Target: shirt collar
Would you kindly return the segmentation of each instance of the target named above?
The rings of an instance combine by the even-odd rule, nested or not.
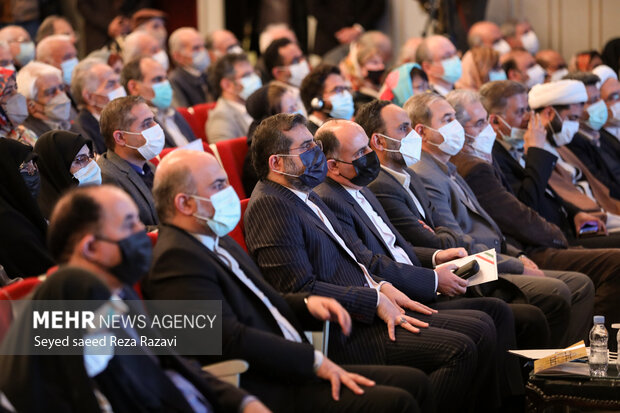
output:
[[[451,175],[449,176],[455,175],[456,171],[456,166],[449,161],[445,164],[439,160],[434,156],[426,151],[422,151],[422,158],[428,157],[429,158],[446,174]]]
[[[309,193],[306,193],[289,187],[283,186],[292,192],[296,195],[305,203],[307,203],[309,199]]]
[[[388,173],[394,177],[399,183],[405,187],[409,187],[411,177],[408,173],[404,172],[399,172],[381,164],[381,168]]]
[[[438,84],[432,84],[433,89],[439,94],[444,97],[450,92],[454,89],[448,89]]]
[[[350,188],[342,184],[340,184],[354,199],[360,196],[360,191],[352,188]]]
[[[186,71],[186,72],[195,77],[200,77],[201,75],[200,71],[190,66],[186,66],[182,67],[182,70]]]
[[[611,127],[605,127],[604,129],[612,135],[620,139],[620,127],[615,127],[609,126]]]
[[[126,161],[132,169],[138,173],[140,175],[145,175],[145,168],[148,168],[148,166],[146,162],[142,168],[128,161]]]
[[[202,234],[194,233],[190,233],[206,247],[210,250],[214,252],[218,244],[218,238],[213,236]]]

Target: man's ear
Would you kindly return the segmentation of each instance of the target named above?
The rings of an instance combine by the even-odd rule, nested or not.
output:
[[[272,68],[272,75],[275,80],[283,81],[287,79],[289,74],[289,70],[285,68],[279,67],[276,67]]]
[[[422,62],[421,66],[425,73],[429,73],[429,71],[432,71],[432,63],[427,61],[423,62]]]
[[[129,95],[134,96],[140,95],[139,90],[139,81],[132,79],[128,81],[127,86],[127,90]]]
[[[276,155],[271,155],[268,160],[269,169],[272,170],[279,170],[280,166],[280,157],[279,157]]]
[[[234,81],[228,78],[225,77],[221,79],[220,83],[220,87],[222,91],[226,91],[228,92],[232,90],[230,89],[234,89]]]
[[[327,162],[328,172],[330,172],[335,175],[339,175],[339,170],[338,163],[337,161],[333,159],[328,159]]]
[[[414,128],[415,131],[421,136],[423,141],[424,141],[428,140],[428,136],[427,128],[423,127],[425,126],[421,124],[416,124]]]
[[[93,234],[87,234],[78,241],[76,250],[80,252],[83,257],[90,260],[96,257],[97,253],[97,240]]]
[[[375,149],[379,151],[384,151],[385,147],[385,138],[376,133],[372,133],[374,134],[371,134],[369,142],[370,144],[369,146],[373,149]]]
[[[126,140],[122,131],[118,130],[115,130],[112,135],[116,144],[120,144],[121,146],[125,146],[126,144]]]
[[[36,113],[36,103],[34,100],[28,99],[27,102],[27,106],[29,114],[33,114]]]
[[[184,215],[188,216],[192,215],[195,211],[195,201],[191,197],[186,194],[182,193],[177,193],[174,198],[174,203],[175,209]]]

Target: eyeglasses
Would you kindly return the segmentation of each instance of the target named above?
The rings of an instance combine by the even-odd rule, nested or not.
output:
[[[336,87],[331,90],[331,91],[325,93],[328,95],[334,94],[338,94],[342,93],[346,91],[350,93],[351,93],[352,89],[351,87],[347,86],[336,86]]]
[[[318,141],[313,139],[313,140],[306,142],[303,144],[295,148],[292,148],[288,151],[301,150],[302,150],[302,153],[307,151],[317,146],[322,150],[323,150],[323,145],[321,141]]]
[[[74,165],[82,167],[87,165],[93,158],[94,160],[94,154],[90,153],[88,154],[84,154],[78,155],[74,158],[73,163]]]
[[[43,92],[43,96],[47,97],[51,96],[55,96],[58,92],[63,92],[64,90],[64,85],[60,84],[59,85],[45,89]]]

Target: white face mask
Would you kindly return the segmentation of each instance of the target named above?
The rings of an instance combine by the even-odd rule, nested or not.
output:
[[[498,52],[500,56],[505,54],[511,51],[511,48],[507,41],[503,40],[505,39],[500,39],[500,40],[494,43],[493,45],[493,49]]]
[[[118,87],[107,94],[108,99],[111,101],[118,98],[125,97],[127,96],[126,93],[125,89],[121,86]]]
[[[210,63],[210,58],[206,50],[202,49],[192,53],[192,67],[202,73],[209,67]]]
[[[162,48],[161,50],[153,55],[152,54],[152,58],[156,61],[161,64],[165,71],[167,72],[169,68],[169,59],[167,53]]]
[[[503,140],[513,147],[512,148],[519,150],[523,149],[524,145],[524,136],[526,129],[519,128],[510,126],[502,117],[498,116],[498,118],[504,125],[510,129],[510,135],[507,135],[500,131],[500,133],[502,136]]]
[[[545,71],[540,65],[536,64],[528,69],[526,72],[529,78],[526,83],[526,86],[531,89],[534,86],[538,84],[543,84],[545,76]]]
[[[155,125],[139,133],[123,131],[123,133],[142,135],[146,141],[145,144],[140,147],[131,146],[126,144],[125,146],[137,150],[143,157],[147,161],[154,158],[159,155],[163,148],[165,143],[165,136],[163,130],[159,124],[155,124]]]
[[[241,78],[240,82],[243,88],[239,95],[243,100],[247,100],[251,94],[258,90],[262,86],[262,82],[260,78],[257,74],[253,73],[251,75]]]
[[[84,346],[84,354],[83,352],[84,365],[87,375],[92,378],[104,371],[107,367],[110,361],[114,356],[114,346],[107,344],[105,347],[96,345],[97,346]],[[113,333],[105,332],[97,332],[93,333],[84,334],[84,340],[90,339],[92,341],[108,343],[112,342]]]
[[[288,80],[289,84],[298,88],[300,87],[303,80],[310,72],[308,64],[305,60],[302,60],[297,63],[288,66],[290,73],[290,77]]]
[[[620,122],[620,101],[615,103],[610,107],[613,119],[618,122]]]
[[[88,185],[86,184],[97,185],[101,185],[102,182],[101,171],[97,163],[92,159],[87,165],[83,167],[73,174],[74,178],[79,181],[79,186]]]
[[[553,137],[556,144],[556,146],[563,146],[569,144],[572,140],[574,136],[579,130],[579,122],[571,120],[563,120],[561,130],[553,133]],[[555,112],[558,119],[562,120],[558,112],[554,109]]]
[[[567,68],[561,68],[552,73],[549,80],[553,82],[561,80],[564,76],[568,74],[569,72]]]
[[[485,154],[491,154],[495,140],[496,135],[495,132],[490,124],[486,124],[488,125],[475,137],[468,134],[465,135],[473,139],[471,146],[475,150]]]
[[[54,121],[66,121],[69,119],[70,113],[71,102],[64,92],[58,94],[51,99],[44,107],[44,112],[45,116]]]
[[[413,128],[402,140],[398,141],[398,140],[382,134],[377,134],[392,141],[400,142],[400,148],[397,150],[385,149],[386,152],[399,152],[402,156],[407,168],[419,161],[421,156],[422,142],[422,138]]]
[[[521,36],[521,41],[525,50],[529,52],[530,54],[534,55],[537,53],[539,46],[539,42],[537,36],[533,30],[531,30]]]
[[[438,129],[435,129],[425,126],[427,128],[440,133],[444,140],[441,144],[436,144],[428,141],[428,143],[438,147],[443,153],[453,156],[457,154],[462,148],[465,138],[464,129],[456,119]]]
[[[7,100],[5,107],[5,111],[13,126],[21,125],[28,116],[27,100],[22,94],[16,93]]]

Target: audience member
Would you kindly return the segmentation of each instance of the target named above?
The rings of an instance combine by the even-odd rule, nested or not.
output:
[[[300,98],[300,87],[304,78],[310,73],[310,67],[308,62],[298,44],[293,42],[288,38],[280,38],[272,42],[261,57],[266,74],[264,77],[267,81],[275,80],[287,85],[290,90],[295,96],[298,109],[302,114],[306,115],[305,110]]]
[[[529,52],[521,49],[516,49],[502,56],[501,57],[500,62],[508,80],[516,81],[521,83],[529,89],[536,85],[544,82],[546,74],[545,70],[540,66]]]
[[[596,67],[604,63],[600,54],[597,50],[589,50],[587,51],[579,52],[574,55],[571,59],[568,66],[569,71],[582,71],[587,72],[591,71]]]
[[[379,93],[379,99],[383,100],[387,100],[401,107],[410,97],[420,93],[424,93],[429,89],[428,78],[426,74],[417,63],[405,63],[390,72],[387,76]]]
[[[17,92],[16,72],[10,69],[0,68],[0,138],[9,138],[33,146],[37,138],[36,134],[22,125],[23,121],[29,116],[26,98],[21,94]]]
[[[0,29],[0,41],[4,41],[9,44],[14,63],[17,68],[20,69],[34,59],[35,55],[35,45],[27,31],[20,26],[14,25],[9,25]]]
[[[69,36],[71,42],[75,45],[77,41],[77,37],[73,28],[67,19],[61,16],[55,15],[50,15],[43,20],[37,31],[36,39],[36,43],[40,43],[45,38],[52,35],[57,35],[59,34]]]
[[[135,59],[145,56],[149,56],[158,62],[163,68],[166,73],[169,68],[169,58],[164,48],[160,45],[158,39],[146,31],[135,31],[125,37],[122,52],[122,59],[125,64]]]
[[[499,58],[500,54],[495,50],[485,46],[480,47],[474,47],[467,51],[464,56],[462,62],[462,66],[463,72],[461,78],[455,83],[455,88],[462,89],[478,90],[483,84],[493,80],[506,80],[506,74],[499,63]]]
[[[198,31],[190,27],[184,27],[176,30],[170,35],[169,42],[169,52],[176,67],[170,73],[169,78],[173,91],[173,98],[172,103],[173,107],[188,107],[207,102],[210,98],[206,75],[206,70],[211,63],[209,56]]]
[[[106,153],[100,156],[97,162],[101,170],[103,183],[113,184],[125,190],[132,198],[138,207],[141,222],[148,226],[153,226],[159,224],[151,191],[153,183],[155,166],[148,161],[159,155],[164,146],[165,139],[163,130],[155,120],[153,113],[143,98],[135,95],[116,99],[107,104],[101,115],[101,130],[107,149]]]
[[[227,30],[215,30],[207,35],[205,42],[205,46],[209,53],[211,62],[215,62],[227,54],[240,54],[244,52],[240,45],[239,41],[231,31]]]
[[[537,36],[529,22],[525,19],[519,20],[511,19],[501,25],[501,29],[502,35],[511,47],[514,50],[523,49],[533,55],[537,53],[539,48],[539,41]]]
[[[165,24],[165,20],[167,17],[166,13],[156,9],[148,8],[144,8],[136,11],[131,17],[131,27],[132,31],[140,31],[148,33],[157,40],[161,49],[165,51],[167,36],[167,32]]]
[[[428,77],[431,90],[443,96],[450,92],[454,87],[455,82],[461,78],[462,72],[461,61],[457,53],[456,48],[448,38],[438,35],[435,35],[425,38],[416,50],[416,62],[420,64],[422,68]]]
[[[615,176],[620,176],[620,83],[617,78],[611,77],[606,80],[600,87],[601,98],[605,101],[608,109],[608,116],[607,121],[600,132],[601,136],[600,141],[601,149],[601,153],[608,166]]]
[[[536,61],[545,71],[545,82],[561,80],[568,72],[567,64],[561,54],[552,49],[545,49],[536,53],[535,56]]]
[[[499,27],[494,23],[490,21],[480,21],[471,26],[468,33],[468,43],[470,48],[480,47],[485,46],[496,51],[500,56],[509,52],[510,52],[511,48],[510,44],[504,39]]]

